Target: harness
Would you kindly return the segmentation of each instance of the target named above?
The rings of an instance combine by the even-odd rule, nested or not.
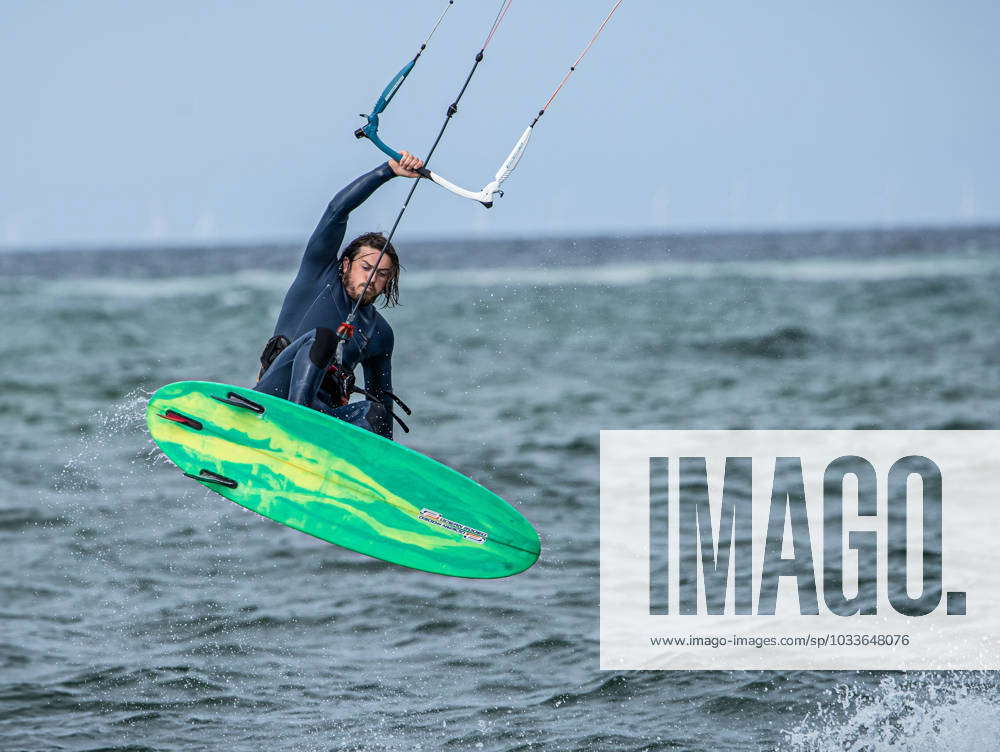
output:
[[[285,335],[280,334],[274,336],[268,340],[261,354],[260,359],[261,367],[257,379],[258,383],[266,371],[278,356],[291,342]]]
[[[349,404],[351,394],[361,394],[374,402],[382,401],[378,395],[356,385],[356,377],[353,371],[338,368],[336,364],[330,364],[326,370],[320,388],[328,393],[334,402],[342,406]],[[260,358],[261,367],[257,380],[259,381],[281,352],[290,345],[290,340],[284,335],[279,334],[270,338],[263,349]],[[381,393],[389,397],[409,416],[413,411],[394,393],[385,390]],[[392,411],[391,415],[406,433],[410,430],[404,421]]]

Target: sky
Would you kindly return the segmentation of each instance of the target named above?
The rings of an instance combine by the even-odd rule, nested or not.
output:
[[[612,234],[623,235],[683,231],[993,223],[1000,221],[1000,88],[995,84],[1000,65],[1000,3],[975,0],[950,4],[922,0],[826,3],[779,0],[679,3],[662,0],[626,0],[538,126],[524,157],[492,211],[426,183],[420,186],[399,231],[399,238]],[[342,185],[382,161],[374,146],[351,135],[389,78],[413,55],[446,3],[442,0],[398,2],[173,0],[169,2],[4,0],[0,40],[0,248],[305,241],[330,198]],[[477,188],[486,183],[613,4],[610,0],[514,0],[433,159],[433,169],[459,184]],[[384,117],[380,131],[391,145],[423,155],[429,147],[500,5],[499,0],[458,0]],[[389,229],[410,182],[396,179],[357,211],[352,223],[359,229]]]

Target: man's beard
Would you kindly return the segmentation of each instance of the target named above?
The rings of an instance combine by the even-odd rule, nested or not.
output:
[[[361,305],[367,305],[372,303],[379,294],[370,285],[361,300]],[[360,283],[352,292],[352,296],[356,301],[361,297],[361,293],[365,288],[364,283]]]

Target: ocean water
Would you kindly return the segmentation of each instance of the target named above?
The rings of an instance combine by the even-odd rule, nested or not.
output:
[[[180,476],[154,448],[144,430],[144,400],[161,384],[189,378],[250,384],[298,256],[293,246],[0,253],[0,312],[4,322],[0,369],[0,750],[728,750],[988,750],[1000,748],[999,678],[993,673],[756,672],[601,672],[598,667],[598,431],[611,428],[997,428],[1000,395],[1000,228],[399,244],[405,266],[401,306],[385,313],[396,331],[396,390],[415,410],[404,443],[454,466],[513,502],[542,533],[540,563],[522,575],[499,581],[466,581],[407,571],[325,544],[249,513]]]

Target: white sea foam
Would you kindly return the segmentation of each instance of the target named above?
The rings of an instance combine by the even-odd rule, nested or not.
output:
[[[664,280],[728,278],[766,279],[809,282],[852,281],[881,281],[978,276],[1000,272],[1000,258],[935,256],[869,260],[811,259],[734,262],[661,261],[627,262],[590,266],[481,268],[409,270],[403,276],[403,290],[422,290],[443,287],[609,286],[613,287],[636,286]],[[62,296],[165,299],[216,294],[221,290],[282,293],[291,282],[292,274],[265,270],[243,270],[235,273],[161,278],[96,278],[52,281],[45,286],[45,293]]]
[[[991,681],[989,674],[919,674],[905,677],[886,677],[875,687],[838,686],[830,703],[823,704],[797,727],[784,733],[788,745],[781,748],[790,752],[842,752],[846,750],[858,752],[960,752],[994,749],[1000,736],[1000,702],[997,698],[995,680]]]
[[[634,286],[662,280],[681,279],[741,278],[786,280],[808,282],[843,281],[882,281],[916,278],[965,277],[1000,272],[1000,258],[983,258],[921,257],[871,260],[842,260],[820,259],[737,262],[706,262],[674,261],[622,263],[594,266],[471,269],[419,271],[408,273],[404,285],[412,290],[439,286],[483,287],[504,286]]]
[[[291,282],[292,275],[266,270],[243,270],[237,272],[222,274],[157,278],[119,278],[111,277],[55,280],[45,285],[44,292],[49,295],[65,297],[72,296],[86,297],[168,299],[189,296],[217,295],[222,291],[244,290],[251,291],[285,290]]]

